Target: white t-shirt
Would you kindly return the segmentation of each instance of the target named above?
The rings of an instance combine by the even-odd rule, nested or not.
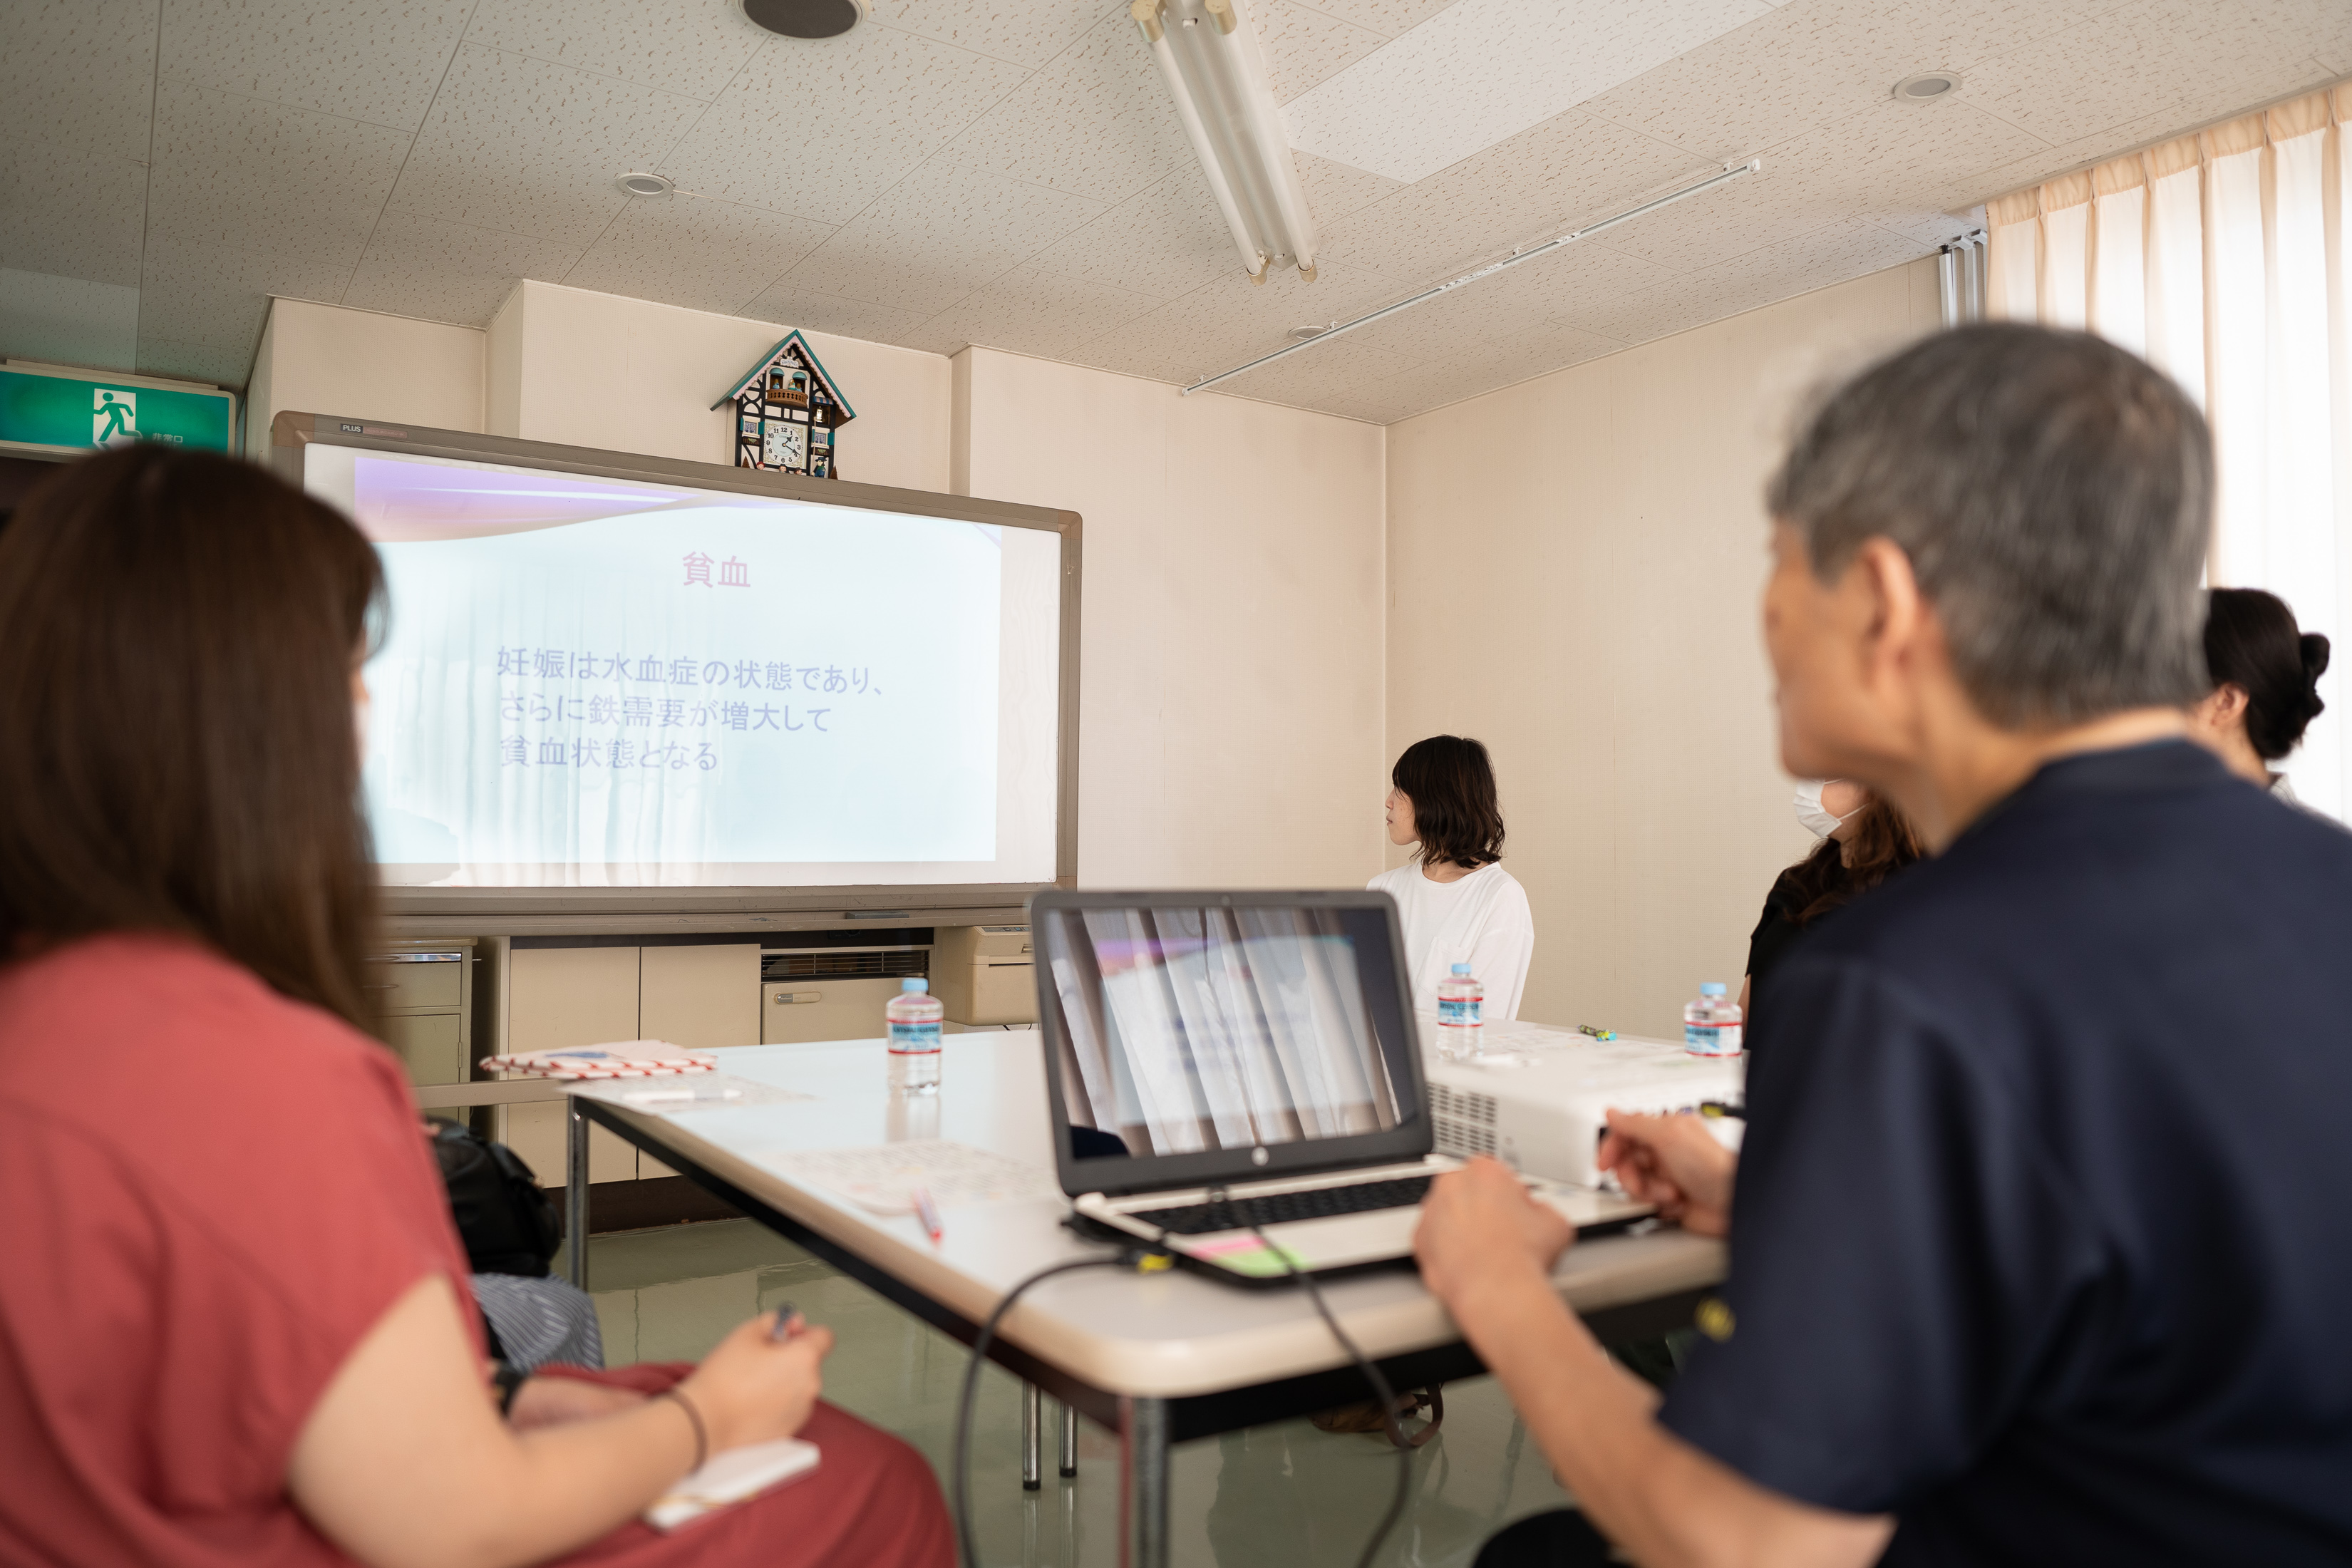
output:
[[[1485,991],[1483,1016],[1492,1022],[1516,1019],[1531,959],[1534,934],[1530,907],[1522,886],[1497,864],[1489,865],[1449,883],[1433,882],[1416,863],[1386,871],[1370,879],[1367,888],[1390,893],[1399,907],[1407,966],[1416,1011],[1435,1012],[1437,987],[1456,963],[1467,963]]]

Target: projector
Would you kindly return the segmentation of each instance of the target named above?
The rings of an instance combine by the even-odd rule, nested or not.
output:
[[[1605,1042],[1577,1034],[1520,1023],[1486,1026],[1483,1054],[1467,1059],[1425,1058],[1425,1069],[1436,1152],[1465,1158],[1492,1154],[1522,1173],[1589,1188],[1605,1184],[1593,1159],[1611,1109],[1655,1114],[1696,1110],[1707,1103],[1743,1105],[1746,1058],[1692,1056],[1677,1042],[1626,1037]],[[1734,1147],[1744,1122],[1730,1119],[1708,1123],[1718,1138]]]

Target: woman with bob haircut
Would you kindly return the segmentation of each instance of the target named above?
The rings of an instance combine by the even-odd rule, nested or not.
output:
[[[0,1269],[0,1560],[198,1568],[230,1563],[481,1568],[537,1563],[949,1565],[953,1552],[936,1482],[913,1449],[818,1401],[824,1328],[772,1340],[772,1314],[740,1325],[700,1363],[512,1376],[487,1363],[466,1260],[401,1068],[362,1027],[362,978],[376,900],[370,837],[359,807],[361,666],[385,605],[378,555],[351,522],[250,464],[148,445],[83,458],[41,483],[0,537],[0,1186],[9,1194],[8,1264]],[[781,1489],[665,1537],[636,1518],[709,1453],[800,1433],[823,1448],[823,1479]]]
[[[1397,846],[1419,846],[1411,862],[1370,879],[1369,889],[1388,892],[1398,905],[1414,1007],[1423,1013],[1436,1011],[1438,985],[1457,963],[1466,963],[1485,990],[1484,1017],[1493,1022],[1516,1019],[1531,959],[1534,934],[1531,912],[1523,887],[1499,865],[1505,834],[1494,773],[1486,747],[1475,740],[1439,734],[1409,746],[1394,763],[1386,807],[1389,841]]]

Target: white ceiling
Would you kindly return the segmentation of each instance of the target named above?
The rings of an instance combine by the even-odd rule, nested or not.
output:
[[[1278,347],[1292,326],[1353,317],[1482,259],[1758,153],[1766,172],[1229,384],[1227,391],[1384,422],[1918,256],[1963,231],[1961,214],[1995,193],[2352,72],[2352,6],[2340,0],[1248,0],[1325,241],[1320,280],[1247,283],[1123,0],[868,0],[869,20],[841,38],[807,44],[759,32],[726,0],[9,0],[0,6],[0,353],[242,385],[272,293],[479,326],[524,277],[950,353],[971,342],[1175,382],[1220,371]],[[1891,84],[1924,68],[1964,72],[1962,90],[1928,108],[1896,104]],[[702,197],[627,198],[612,182],[630,169],[659,170]]]

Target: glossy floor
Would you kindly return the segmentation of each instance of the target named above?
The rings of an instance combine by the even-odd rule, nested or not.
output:
[[[814,1258],[744,1219],[596,1237],[589,1261],[609,1363],[696,1358],[742,1319],[788,1301],[835,1331],[839,1344],[826,1369],[827,1398],[916,1445],[947,1483],[957,1396],[968,1358],[963,1348]],[[1323,1435],[1301,1419],[1179,1447],[1173,1463],[1173,1556],[1178,1568],[1290,1568],[1351,1563],[1393,1493],[1397,1467],[1385,1445],[1365,1436]],[[1378,1561],[1389,1565],[1467,1565],[1486,1536],[1517,1517],[1560,1505],[1564,1497],[1494,1382],[1486,1378],[1447,1386],[1444,1427],[1415,1458],[1410,1501]],[[1078,1479],[1066,1482],[1054,1474],[1054,1406],[1048,1401],[1044,1489],[1025,1494],[1019,1486],[1019,1384],[992,1365],[983,1376],[973,1447],[972,1493],[982,1556],[989,1568],[1022,1564],[1110,1566],[1117,1563],[1118,1447],[1113,1435],[1082,1421]]]

